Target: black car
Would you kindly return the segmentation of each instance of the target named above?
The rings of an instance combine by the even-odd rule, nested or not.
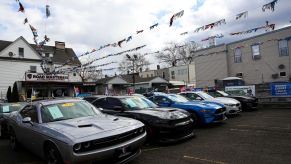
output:
[[[6,136],[8,133],[7,123],[7,119],[12,112],[17,111],[23,108],[27,103],[23,102],[21,103],[0,103],[0,137]]]
[[[251,96],[247,96],[235,95],[227,93],[223,91],[217,90],[212,90],[207,92],[214,97],[227,97],[232,98],[237,100],[241,103],[242,107],[243,112],[244,111],[251,110],[257,110],[258,104],[258,98]]]
[[[194,137],[193,126],[194,123],[189,113],[185,111],[173,108],[160,108],[148,99],[135,96],[116,96],[114,97],[105,97],[99,98],[92,102],[93,105],[100,108],[103,108],[103,112],[108,114],[122,116],[131,118],[136,119],[144,123],[147,129],[149,140],[164,143],[174,142],[188,138]]]

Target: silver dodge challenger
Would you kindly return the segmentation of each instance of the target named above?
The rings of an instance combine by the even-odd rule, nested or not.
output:
[[[13,150],[17,150],[20,144],[32,152],[41,157],[49,164],[54,164],[63,163],[67,164],[74,163],[89,163],[93,162],[104,163],[125,163],[137,157],[141,152],[140,148],[145,141],[146,135],[144,124],[136,120],[102,114],[102,112],[86,101],[77,99],[69,98],[71,99],[46,100],[33,102],[25,107],[21,110],[12,114],[8,120],[8,127],[10,134],[10,146]]]

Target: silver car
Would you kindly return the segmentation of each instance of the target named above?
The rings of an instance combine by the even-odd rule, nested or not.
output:
[[[136,120],[121,117],[111,116],[103,114],[96,108],[85,100],[71,99],[48,100],[38,101],[28,105],[18,112],[11,114],[8,123],[10,134],[10,145],[12,149],[16,150],[20,144],[44,159],[48,163],[83,163],[95,161],[106,163],[124,163],[131,160],[140,154],[140,148],[145,141],[146,135],[144,124]]]

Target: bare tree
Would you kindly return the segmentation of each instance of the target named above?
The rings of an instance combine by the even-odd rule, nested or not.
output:
[[[102,75],[102,70],[98,70],[97,68],[93,66],[92,67],[88,66],[90,67],[82,67],[76,70],[76,72],[79,76],[81,78],[82,82],[90,82],[95,81],[101,78],[102,78],[103,74]]]
[[[124,56],[124,57],[120,63],[119,64],[119,71],[123,74],[129,72],[127,71],[132,72],[133,68],[134,70],[134,72],[141,72],[139,71],[147,69],[150,64],[150,62],[146,59],[144,55],[141,55],[140,53],[136,53],[132,55],[129,56],[131,56],[130,60],[127,56],[129,55]],[[134,57],[135,55],[136,57],[136,58]]]
[[[192,61],[192,57],[190,52],[199,48],[199,45],[195,43],[190,42],[190,43],[179,44],[174,42],[169,42],[165,48],[160,53],[156,55],[156,57],[160,62],[164,62],[166,65],[170,66],[183,64],[187,64],[191,62]]]

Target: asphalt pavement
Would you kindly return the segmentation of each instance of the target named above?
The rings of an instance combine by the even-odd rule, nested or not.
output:
[[[167,146],[155,145],[145,145],[141,155],[129,164],[214,164],[221,164],[244,163],[248,164],[252,163],[261,164],[274,164],[286,164],[291,163],[291,109],[259,109],[261,110],[250,112],[244,112],[239,116],[230,118],[222,124],[206,126],[200,127],[196,129],[196,137],[192,139],[179,143]],[[18,152],[14,152],[9,149],[9,141],[1,139],[0,142],[0,164],[5,163],[18,163],[35,164],[42,163],[40,159],[25,149],[23,149]]]

